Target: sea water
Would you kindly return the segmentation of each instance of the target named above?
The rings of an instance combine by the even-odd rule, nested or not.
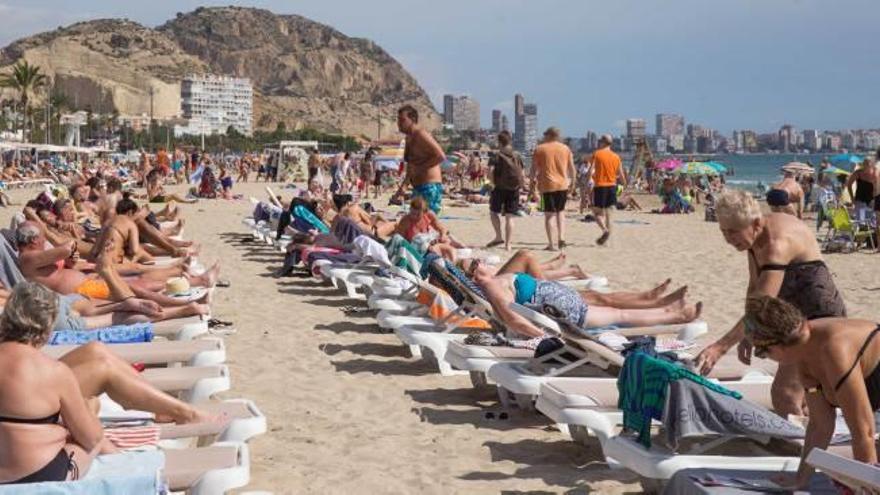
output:
[[[816,168],[827,155],[819,154],[750,154],[746,155],[715,155],[713,159],[733,169],[735,175],[729,175],[724,178],[729,186],[750,189],[755,189],[758,184],[770,185],[780,180],[782,176],[781,167],[790,162],[796,161],[808,164]]]

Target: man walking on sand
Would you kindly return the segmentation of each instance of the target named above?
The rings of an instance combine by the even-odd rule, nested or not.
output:
[[[443,193],[441,170],[440,165],[447,159],[442,149],[430,133],[418,125],[419,116],[417,110],[412,105],[404,105],[398,111],[398,130],[406,135],[404,158],[406,164],[405,175],[395,195],[402,196],[404,189],[409,182],[413,187],[413,197],[420,196],[425,199],[430,209],[436,214],[440,212]]]
[[[611,209],[616,206],[617,198],[618,177],[622,186],[626,188],[626,177],[621,164],[621,159],[611,148],[613,140],[612,135],[606,134],[601,136],[598,142],[599,148],[593,155],[594,171],[593,210],[596,221],[603,233],[596,241],[598,245],[605,245],[611,233]]]
[[[534,152],[530,174],[530,197],[537,199],[535,192],[536,186],[541,195],[541,201],[545,217],[545,226],[548,242],[546,250],[556,251],[553,239],[554,223],[558,234],[558,247],[563,250],[566,246],[564,224],[564,214],[569,190],[573,189],[575,172],[572,152],[567,146],[559,141],[561,131],[555,127],[549,127],[544,134],[544,142],[536,147]]]
[[[491,222],[495,232],[495,239],[487,244],[487,248],[493,247],[504,244],[506,250],[510,251],[513,227],[513,218],[519,208],[519,193],[524,184],[522,157],[511,147],[511,134],[506,130],[500,132],[497,137],[500,149],[496,153],[489,161],[492,177],[493,189],[490,196],[490,214]],[[505,234],[502,236],[500,215],[505,215]]]

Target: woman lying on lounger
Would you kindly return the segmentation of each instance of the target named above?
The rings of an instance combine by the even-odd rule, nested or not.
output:
[[[579,328],[601,327],[612,325],[637,326],[648,326],[666,324],[686,323],[698,319],[703,304],[685,305],[686,287],[664,296],[668,281],[654,289],[643,293],[616,293],[602,294],[589,291],[581,292],[554,281],[538,279],[526,273],[508,273],[496,275],[486,266],[479,264],[474,269],[474,280],[483,290],[497,316],[503,320],[510,330],[527,337],[539,337],[545,335],[539,328],[509,308],[511,302],[542,308],[547,304],[551,304],[565,315],[566,319]]]
[[[534,254],[528,250],[518,250],[500,267],[495,271],[495,275],[516,273],[520,272],[527,273],[537,279],[548,280],[559,280],[567,278],[580,279],[587,279],[591,276],[582,270],[580,266],[575,264],[565,266],[566,257],[565,253],[561,253],[550,260],[543,263],[538,261]],[[477,258],[459,260],[459,265],[469,277],[473,277],[476,267],[483,261]],[[495,269],[490,266],[485,267],[490,270]]]
[[[789,487],[806,488],[814,470],[804,460],[813,448],[827,449],[835,429],[836,409],[840,407],[852,437],[853,459],[870,464],[877,463],[878,459],[874,441],[875,428],[874,413],[880,409],[880,339],[874,337],[880,332],[880,325],[872,321],[842,318],[824,318],[809,320],[792,304],[767,295],[747,299],[744,321],[745,335],[757,357],[768,357],[780,363],[795,366],[799,372],[806,395],[809,418],[800,466],[796,476],[783,475],[777,480]]]
[[[96,454],[115,452],[115,447],[104,439],[102,426],[95,415],[96,398],[104,392],[125,408],[154,412],[157,421],[184,423],[219,420],[159,391],[140,378],[130,365],[111,354],[104,345],[95,343],[79,347],[57,360],[48,357],[39,350],[47,340],[58,311],[58,298],[53,292],[36,283],[24,282],[17,285],[0,316],[0,439],[0,483],[28,483],[78,479],[85,474]]]

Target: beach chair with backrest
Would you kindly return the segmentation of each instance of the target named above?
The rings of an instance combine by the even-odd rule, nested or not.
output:
[[[216,443],[207,447],[180,449],[163,449],[159,458],[155,452],[125,452],[98,457],[84,478],[76,481],[34,483],[15,485],[0,485],[0,494],[35,495],[50,493],[96,493],[105,494],[128,493],[164,493],[168,490],[193,495],[212,495],[225,493],[246,486],[250,480],[250,466],[249,449],[245,443],[229,441]],[[95,474],[97,464],[111,463],[115,465],[115,471]],[[147,461],[140,456],[149,457],[150,461],[147,465],[151,469],[156,468],[158,473],[144,472],[142,464]],[[142,477],[134,486],[127,482],[134,476]],[[132,462],[139,465],[127,469]],[[145,481],[152,487],[147,488]]]
[[[187,341],[157,341],[146,343],[108,344],[107,348],[117,356],[130,363],[138,363],[149,366],[159,366],[168,367],[173,365],[196,366],[207,366],[224,364],[226,357],[226,352],[224,341],[218,338],[205,338]],[[59,358],[78,347],[74,345],[51,345],[42,347],[44,353],[54,358]]]
[[[880,466],[859,462],[839,453],[832,451],[814,448],[807,456],[806,462],[827,475],[839,483],[847,487],[857,494],[866,493],[880,493]]]
[[[596,416],[604,416],[617,425],[622,425],[622,413],[617,410],[618,393],[617,378],[609,377],[552,378],[541,384],[535,405],[536,409],[556,423],[560,431],[576,441],[585,442]],[[738,362],[735,357],[728,355],[722,358],[708,377],[739,393],[755,402],[770,407],[770,390],[776,366],[770,361],[754,359],[751,365],[747,367]],[[617,361],[616,366],[622,365],[622,361]]]
[[[159,445],[168,448],[183,448],[211,444],[218,441],[229,441],[244,442],[266,432],[266,418],[253,401],[245,399],[232,399],[220,401],[209,401],[193,404],[193,406],[207,413],[224,416],[225,420],[182,424],[170,423],[154,423],[155,416],[149,412],[125,409],[104,394],[100,399],[99,418],[104,426],[115,431],[122,431],[129,427],[156,426],[159,430]]]
[[[587,334],[574,332],[545,315],[513,302],[509,307],[549,334],[558,336],[563,344],[560,348],[537,358],[531,358],[526,362],[516,361],[499,363],[488,368],[487,378],[496,384],[501,402],[506,407],[515,403],[521,407],[530,408],[539,393],[541,384],[552,378],[587,376],[616,376],[616,370],[624,362],[620,353],[606,346]],[[595,333],[607,331],[625,337],[654,336],[662,340],[690,342],[709,331],[704,321],[696,321],[686,324],[590,330]]]
[[[853,219],[847,209],[842,206],[829,208],[827,214],[829,221],[829,228],[822,243],[822,251],[827,252],[841,251],[846,252],[857,251],[861,245],[871,248],[875,248],[874,233],[871,223],[867,218],[859,219]]]

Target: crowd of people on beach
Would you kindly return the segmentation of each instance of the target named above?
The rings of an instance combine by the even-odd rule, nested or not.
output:
[[[437,262],[483,298],[502,329],[499,339],[540,355],[559,347],[559,337],[515,309],[519,305],[538,310],[568,329],[649,328],[698,322],[704,309],[702,302],[691,303],[687,286],[671,290],[669,279],[642,291],[609,291],[575,286],[566,282],[595,278],[581,266],[567,262],[566,216],[571,198],[578,200],[578,211],[598,226],[597,246],[605,246],[613,235],[613,210],[643,211],[643,194],[658,194],[661,206],[656,213],[690,213],[702,204],[713,216],[726,243],[743,254],[749,275],[742,315],[721,338],[700,351],[691,364],[674,360],[674,365],[707,376],[731,348],[745,365],[755,356],[779,363],[768,393],[777,415],[808,416],[799,471],[774,478],[786,487],[806,487],[813,472],[804,460],[812,448],[828,448],[839,408],[851,435],[852,456],[863,463],[876,464],[874,413],[880,409],[880,341],[874,338],[880,327],[872,321],[848,318],[845,302],[816,237],[831,208],[850,199],[856,217],[880,210],[880,154],[867,159],[842,181],[832,177],[824,163],[814,178],[788,171],[766,191],[767,214],[752,192],[725,188],[723,176],[673,176],[648,167],[629,178],[608,134],[600,136],[598,150],[576,161],[557,127],[548,127],[527,168],[506,130],[497,135],[498,148],[486,156],[465,154],[451,173],[443,174],[446,153],[431,133],[420,125],[418,110],[406,104],[397,112],[398,129],[407,137],[399,170],[377,170],[371,148],[362,155],[341,151],[328,156],[309,149],[303,188],[255,203],[252,223],[262,236],[283,244],[285,261],[277,276],[286,276],[303,264],[313,275],[326,274],[322,267],[381,260],[376,277],[395,278],[393,267],[406,269],[444,291],[460,291],[431,271]],[[143,152],[135,165],[99,159],[76,166],[63,166],[25,156],[10,160],[3,169],[3,181],[52,180],[23,205],[0,240],[2,314],[0,320],[0,432],[6,439],[0,447],[0,484],[78,479],[95,456],[118,451],[98,423],[96,397],[105,393],[124,407],[152,412],[158,422],[186,423],[224,421],[155,388],[106,344],[92,341],[55,360],[41,352],[55,332],[85,332],[117,326],[210,315],[211,288],[229,286],[220,277],[220,264],[198,266],[199,245],[179,237],[186,224],[178,205],[209,199],[234,199],[234,181],[277,180],[283,163],[264,155],[214,156],[159,148],[154,155]],[[454,204],[487,204],[494,237],[478,247],[452,233],[440,212]],[[529,213],[531,201],[543,212],[547,251],[560,252],[545,262],[532,250],[514,250],[517,217]],[[512,254],[501,264],[475,252],[498,247]],[[376,200],[388,193],[399,214],[384,212]],[[819,214],[815,228],[802,220],[812,204]],[[191,184],[187,194],[168,192],[167,184]]]
[[[852,456],[861,463],[876,464],[874,412],[880,409],[880,386],[875,380],[880,362],[880,340],[873,339],[879,327],[871,321],[848,318],[844,299],[824,258],[814,228],[802,220],[803,209],[786,207],[804,201],[803,180],[786,171],[783,180],[773,186],[766,197],[770,212],[765,214],[758,199],[749,191],[725,188],[722,177],[707,177],[696,181],[659,175],[636,179],[661,196],[663,203],[677,212],[692,211],[698,203],[711,207],[723,238],[733,248],[743,253],[749,276],[742,315],[722,337],[699,352],[692,365],[697,374],[709,374],[727,352],[736,346],[739,359],[747,365],[755,357],[778,362],[772,385],[767,388],[774,411],[782,417],[808,417],[799,471],[773,476],[780,485],[792,488],[808,486],[813,470],[805,460],[812,448],[828,448],[839,408],[852,436]],[[562,281],[592,277],[579,266],[566,264],[564,253],[542,263],[532,251],[519,250],[501,265],[473,254],[479,249],[452,234],[439,215],[444,203],[443,151],[430,134],[419,126],[417,112],[409,106],[399,109],[399,130],[407,136],[404,177],[394,196],[402,195],[411,187],[408,209],[396,219],[353,202],[351,195],[311,196],[312,186],[288,206],[275,204],[275,214],[288,217],[270,237],[280,240],[292,233],[281,277],[303,264],[315,274],[326,273],[321,266],[370,260],[395,259],[410,249],[426,265],[440,259],[485,299],[502,328],[501,340],[539,352],[554,335],[512,308],[518,304],[534,308],[574,328],[639,327],[687,323],[699,319],[703,304],[689,304],[687,287],[669,292],[668,281],[642,292],[614,292],[574,289]],[[579,205],[582,213],[589,207],[600,232],[596,245],[606,244],[612,233],[611,211],[620,207],[640,210],[610,136],[601,136],[599,150],[576,166],[572,152],[559,141],[559,129],[549,128],[533,154],[531,169],[525,170],[522,157],[512,149],[508,132],[498,134],[499,148],[488,158],[486,178],[493,184],[487,200],[495,236],[486,247],[514,248],[514,222],[525,200],[541,201],[549,251],[565,250],[567,200],[588,189],[591,195]],[[875,197],[877,172],[871,157],[843,185],[863,209]],[[820,197],[832,194],[829,176],[819,174]],[[429,280],[452,292],[458,289],[429,275]],[[271,219],[273,212],[263,212],[263,219]],[[782,192],[789,193],[783,206]]]

